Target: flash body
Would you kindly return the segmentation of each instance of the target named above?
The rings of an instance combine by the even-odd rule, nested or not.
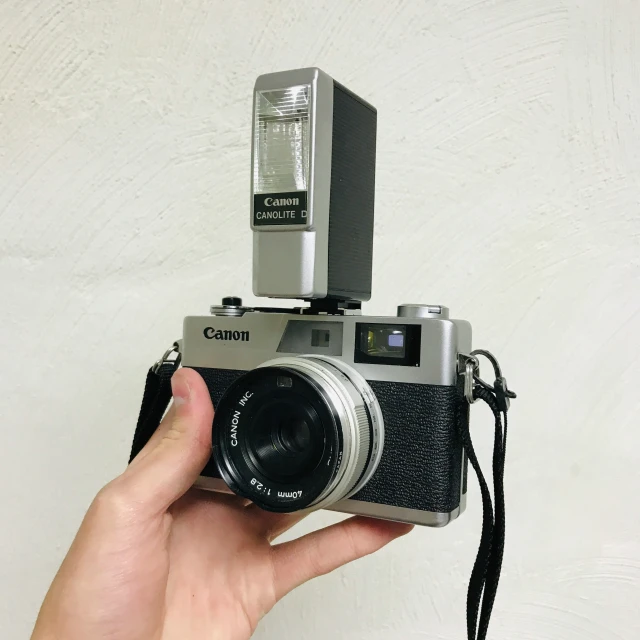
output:
[[[253,291],[256,296],[309,300],[324,299],[363,301],[370,299],[371,289],[377,112],[373,106],[319,69],[307,68],[261,75],[254,87],[250,218],[253,235]]]

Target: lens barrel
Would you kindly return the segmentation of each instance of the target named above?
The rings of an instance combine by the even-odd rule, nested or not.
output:
[[[213,426],[214,458],[221,476],[232,491],[251,500],[263,509],[281,512],[323,508],[356,493],[373,476],[383,449],[384,428],[382,415],[376,398],[365,379],[352,368],[338,360],[319,356],[292,356],[272,360],[243,375],[230,386],[217,407]]]

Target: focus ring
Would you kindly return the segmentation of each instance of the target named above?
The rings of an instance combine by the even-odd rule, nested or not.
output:
[[[359,395],[359,399],[364,403],[366,414],[371,423],[369,432],[371,453],[367,460],[364,472],[353,488],[346,497],[356,494],[371,478],[375,472],[381,459],[384,443],[384,422],[381,410],[376,397],[365,378],[357,371],[340,360],[332,357],[314,355],[309,357],[315,360],[324,362],[341,371],[348,379]]]
[[[352,405],[355,416],[355,430],[356,432],[354,440],[355,450],[357,457],[355,467],[351,476],[353,484],[345,496],[350,494],[357,482],[362,476],[366,465],[370,458],[371,430],[369,415],[365,406],[362,396],[349,376],[331,360],[316,358],[312,356],[308,359],[314,361],[324,367],[333,371],[336,376],[342,380],[345,389],[351,397]]]
[[[355,408],[357,423],[357,428],[359,432],[361,445],[359,449],[359,457],[354,477],[357,481],[362,476],[367,462],[370,456],[370,443],[371,439],[370,434],[369,420],[367,412],[363,404],[361,404]]]

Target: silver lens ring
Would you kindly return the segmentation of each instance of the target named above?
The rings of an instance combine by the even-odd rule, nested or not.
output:
[[[276,358],[260,365],[260,367],[282,367],[292,369],[305,374],[315,382],[325,402],[329,404],[338,419],[338,428],[341,429],[343,446],[339,467],[333,479],[322,493],[309,507],[313,509],[325,508],[355,493],[366,484],[376,470],[382,453],[384,436],[384,425],[381,411],[375,395],[364,378],[352,368],[337,359],[322,356],[308,355]]]
[[[366,485],[376,471],[382,455],[384,444],[384,422],[380,406],[374,393],[365,378],[357,371],[345,363],[337,359],[324,356],[310,356],[317,360],[321,360],[329,363],[339,369],[350,381],[359,393],[367,408],[371,425],[371,454],[369,463],[361,478],[345,498],[355,494]]]

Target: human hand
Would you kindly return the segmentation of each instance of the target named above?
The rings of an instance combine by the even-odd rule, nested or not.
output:
[[[31,640],[215,640],[243,640],[250,637],[261,618],[289,591],[306,581],[373,552],[411,530],[411,525],[355,517],[289,542],[272,545],[272,541],[301,519],[301,514],[278,514],[266,512],[238,497],[189,489],[210,457],[213,410],[206,384],[194,370],[180,369],[172,379],[174,403],[154,435],[124,473],[101,490],[93,502],[40,610]]]

